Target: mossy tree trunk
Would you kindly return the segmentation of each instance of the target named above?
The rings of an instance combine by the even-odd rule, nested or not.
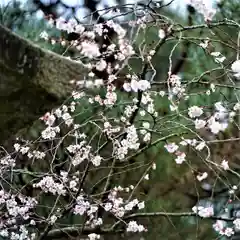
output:
[[[69,96],[72,90],[71,80],[75,79],[79,80],[83,78],[84,68],[79,62],[72,61],[54,53],[45,50],[22,38],[0,25],[0,145],[4,144],[8,139],[22,129],[27,127],[46,112],[59,105],[65,99]]]

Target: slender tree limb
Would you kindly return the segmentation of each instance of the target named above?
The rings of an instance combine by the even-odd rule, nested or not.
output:
[[[80,230],[82,228],[78,227],[67,227],[59,229],[55,229],[49,232],[45,239],[58,239],[58,238],[71,235],[72,236],[79,236],[86,235],[91,233],[102,234],[115,234],[119,233],[124,232],[124,229],[116,229],[119,224],[123,222],[122,221],[118,221],[110,228],[100,229],[102,228],[89,228],[85,227],[84,229]],[[123,218],[123,220],[127,220],[139,218],[152,217],[196,217],[201,218],[200,216],[193,212],[175,212],[177,213],[171,212],[150,212],[148,213],[140,213],[132,214]],[[208,218],[208,219],[215,220],[220,220],[230,222],[234,220],[234,218],[226,218],[214,216],[213,216]]]
[[[45,240],[59,239],[60,238],[72,236],[73,237],[82,236],[86,235],[85,236],[92,233],[101,234],[115,234],[124,232],[124,230],[113,230],[110,228],[103,229],[97,228],[90,228],[86,227],[83,229],[81,229],[81,225],[80,227],[66,227],[58,229],[51,230],[45,238]]]

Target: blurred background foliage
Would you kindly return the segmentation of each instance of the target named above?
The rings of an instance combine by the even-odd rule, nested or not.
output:
[[[209,168],[193,149],[188,149],[187,165],[176,165],[175,161],[163,148],[164,142],[156,145],[135,158],[131,163],[126,163],[124,167],[115,169],[114,184],[125,187],[136,183],[145,171],[144,167],[154,162],[157,166],[156,170],[150,173],[150,179],[141,183],[135,195],[146,201],[146,212],[187,212],[201,200],[214,202],[215,210],[220,214],[229,197],[228,190],[220,179],[224,179],[230,185],[238,185],[239,179],[230,173],[215,174],[215,170],[210,171]],[[214,71],[203,76],[200,81],[195,81],[203,72],[219,67],[209,52],[198,45],[206,40],[210,40],[211,51],[221,52],[227,58],[223,65],[226,70],[236,57],[237,41],[238,33],[235,28],[221,26],[211,29],[199,29],[185,32],[182,37],[183,41],[176,49],[173,55],[173,63],[184,61],[179,72],[193,94],[181,106],[182,111],[192,105],[204,106],[211,108],[216,101],[223,101],[232,104],[236,99],[235,94],[237,90],[232,87],[224,87],[220,85],[232,85],[224,71]],[[35,16],[36,11],[40,10],[47,14],[57,14],[56,6],[61,1],[54,1],[45,7],[36,1],[29,2],[24,5],[20,2],[14,1],[0,7],[0,23],[17,33],[43,47],[63,55],[66,49],[59,44],[51,44],[40,39],[40,33],[46,29],[50,36],[60,37],[62,33],[55,29],[47,27],[46,20]],[[188,240],[199,239],[203,240],[216,239],[216,235],[211,227],[214,221],[191,217],[166,217],[160,216],[140,219],[148,228],[148,232],[142,235],[143,239],[155,240],[160,239],[177,239]],[[212,155],[212,161],[219,163],[225,158],[229,161],[230,165],[235,171],[239,172],[239,165],[240,153],[238,148],[239,142],[216,143],[211,147]],[[159,96],[156,102],[156,107],[160,117],[162,117],[162,126],[157,134],[152,137],[156,138],[175,132],[180,134],[187,131],[180,127],[174,128],[167,122],[171,121],[185,123],[182,119],[175,119],[170,111],[167,96],[163,97]],[[155,80],[159,91],[166,90],[166,85],[160,84],[166,80],[169,64],[169,54],[177,40],[173,38],[164,45],[154,58],[153,66],[156,66],[157,74]],[[233,19],[239,23],[240,2],[231,0],[219,2],[219,11],[216,18],[220,20],[224,18]],[[140,33],[135,41],[136,47],[144,41],[150,50],[153,41],[157,41],[159,27],[152,25]],[[103,167],[92,171],[87,180],[90,189],[100,192],[104,185],[99,183],[96,188],[95,184],[108,173],[108,163]],[[81,124],[99,111],[90,104],[81,102],[76,109],[77,123]],[[168,8],[162,8],[159,13],[182,25],[190,24],[188,17],[179,15]],[[234,124],[227,131],[218,135],[218,139],[223,139],[239,136],[239,130]],[[37,120],[25,136],[28,138],[36,138],[43,127]],[[103,239],[139,239],[139,235],[135,236],[118,234],[113,236],[108,235]],[[196,173],[205,171],[209,172],[209,178],[201,184],[196,181]],[[142,65],[141,60],[135,60],[130,63],[134,72],[140,72]],[[193,24],[201,24],[201,18],[193,12],[187,11]],[[115,108],[108,113],[112,117],[120,116],[123,106],[119,103],[119,108]],[[60,146],[58,154],[59,163],[66,160],[64,146]],[[79,223],[83,221],[77,217],[68,216],[69,218],[62,220],[71,224]],[[92,136],[97,130],[94,126],[84,128],[85,135]],[[204,93],[210,88],[211,83],[215,84],[216,92],[208,96]],[[42,201],[43,205],[51,206],[52,201],[50,196],[45,196]],[[228,205],[230,213],[239,208],[234,202]],[[41,161],[30,168],[39,168],[44,170],[45,166]],[[207,140],[213,138],[209,132],[200,132]],[[94,4],[87,2],[90,12],[94,9]],[[25,182],[31,182],[31,176],[23,176]],[[148,115],[143,120],[153,122],[152,117]],[[136,125],[140,127],[142,119],[136,118]],[[122,93],[121,100],[128,99],[127,94]],[[203,184],[212,186],[211,190],[204,189]],[[40,209],[45,214],[49,214],[49,209]],[[169,139],[173,141],[179,139],[179,137]],[[100,142],[104,142],[102,138],[97,138],[93,141],[101,139]],[[182,54],[185,50],[186,54],[182,59]],[[193,137],[189,134],[183,136],[188,137]],[[40,146],[41,149],[49,146]],[[236,234],[235,239],[240,239]]]

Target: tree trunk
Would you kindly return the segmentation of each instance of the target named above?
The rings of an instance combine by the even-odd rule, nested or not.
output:
[[[70,95],[73,87],[69,81],[75,79],[78,80],[83,79],[84,69],[83,65],[77,62],[65,58],[52,52],[45,50],[22,38],[0,25],[0,146],[19,130],[27,127],[46,112],[57,106]]]

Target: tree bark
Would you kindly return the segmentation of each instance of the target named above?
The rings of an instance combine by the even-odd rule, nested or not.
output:
[[[21,129],[25,128],[45,113],[58,105],[71,94],[73,87],[69,80],[79,80],[83,79],[84,69],[83,65],[75,61],[70,60],[54,53],[43,49],[24,39],[0,25],[0,145],[4,144],[4,142]]]

